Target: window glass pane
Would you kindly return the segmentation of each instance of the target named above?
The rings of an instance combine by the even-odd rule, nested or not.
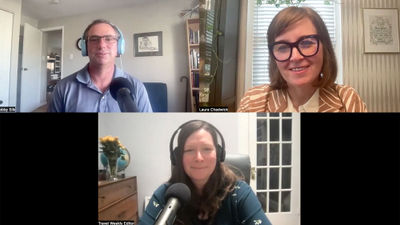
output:
[[[261,204],[263,211],[266,212],[266,201],[267,203],[266,194],[268,193],[264,192],[258,192],[257,195],[257,197],[259,201]]]
[[[279,206],[278,208],[279,202],[279,192],[270,192],[269,195],[269,212],[278,212]]]
[[[263,119],[259,119],[258,121],[257,119],[257,141],[267,141],[267,120]]]
[[[292,137],[291,139],[292,134],[291,136],[292,131],[291,129],[292,125],[291,122],[293,122],[289,119],[283,119],[282,122],[282,141],[291,141]]]
[[[270,180],[269,189],[278,189],[279,187],[279,168],[270,168]]]
[[[279,144],[270,144],[270,165],[279,165]]]
[[[257,166],[266,166],[267,164],[267,144],[257,144]]]
[[[257,117],[266,117],[266,113],[264,112],[259,112],[258,114],[257,112]]]
[[[291,192],[289,191],[285,191],[281,192],[281,212],[289,212],[290,210],[291,194]]]
[[[260,168],[262,169],[257,169],[257,189],[266,189],[267,187],[267,169],[265,168]]]
[[[293,164],[291,162],[291,144],[282,144],[282,165],[289,165]]]
[[[268,74],[269,64],[269,58],[268,45],[266,36],[269,25],[276,14],[282,9],[288,7],[283,3],[278,9],[272,4],[265,4],[269,1],[262,1],[264,4],[258,5],[256,3],[260,1],[253,0],[254,4],[253,21],[253,27],[252,42],[247,44],[252,44],[253,53],[252,54],[252,66],[253,70],[252,79],[252,85],[256,86],[261,84],[270,83]],[[300,6],[307,6],[316,10],[322,18],[326,25],[333,45],[335,47],[338,38],[335,33],[336,29],[340,29],[340,24],[336,22],[335,7],[336,3],[325,4],[326,0],[308,0],[300,4]]]
[[[282,189],[286,189],[291,188],[291,168],[282,168]]]
[[[270,117],[279,117],[279,113],[269,113]]]
[[[270,141],[279,141],[279,120],[275,119],[271,119],[270,122]]]
[[[292,113],[282,113],[282,117],[291,117]]]

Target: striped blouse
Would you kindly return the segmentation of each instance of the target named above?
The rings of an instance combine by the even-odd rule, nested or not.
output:
[[[241,100],[240,105],[237,111],[240,112],[284,112],[288,106],[287,96],[288,96],[286,89],[280,89],[274,90],[267,84],[254,87],[247,91]],[[344,85],[339,85],[335,84],[330,87],[320,88],[319,91],[319,108],[318,112],[367,112],[366,106],[365,104],[355,90],[351,87]]]

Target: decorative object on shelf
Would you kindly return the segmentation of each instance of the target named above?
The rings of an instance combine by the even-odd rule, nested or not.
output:
[[[99,139],[102,146],[103,147],[99,147],[103,150],[103,152],[100,157],[102,163],[104,167],[106,167],[109,174],[109,180],[118,180],[118,175],[117,173],[127,168],[129,164],[130,160],[130,155],[128,150],[119,142],[118,137],[106,136]]]
[[[180,16],[182,17],[186,17],[188,14],[190,19],[192,16],[192,14],[197,14],[198,12],[198,10],[200,6],[200,4],[196,4],[193,8],[189,9],[187,9],[181,10]],[[195,1],[198,2],[198,0]]]
[[[399,35],[398,13],[398,9],[394,8],[393,9],[388,8],[384,9],[363,9],[364,29],[364,48],[365,53],[396,53],[400,52]]]
[[[134,34],[134,39],[135,57],[148,56],[162,56],[162,33],[163,32],[160,31],[156,32],[142,33]]]
[[[117,172],[120,172],[125,170],[128,166],[130,162],[130,155],[129,151],[125,148],[120,147],[120,156],[117,161]],[[108,160],[105,154],[103,152],[100,156],[100,160],[105,169],[106,168],[108,167]]]

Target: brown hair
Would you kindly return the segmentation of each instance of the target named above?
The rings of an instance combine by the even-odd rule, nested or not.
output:
[[[88,35],[88,33],[91,27],[97,24],[107,24],[111,26],[114,30],[118,38],[120,38],[120,33],[118,28],[114,25],[108,21],[104,19],[97,19],[92,22],[92,23],[88,25],[84,32],[83,37],[84,40],[87,41]]]
[[[323,63],[321,71],[323,75],[316,86],[322,87],[326,87],[333,84],[337,75],[337,64],[335,55],[328,31],[321,17],[312,9],[308,7],[288,7],[279,12],[273,19],[268,29],[267,36],[268,34],[268,45],[272,44],[277,36],[284,32],[287,27],[305,18],[309,18],[315,27],[323,45]],[[283,78],[272,55],[271,49],[269,51],[269,66],[270,86],[274,89],[282,89],[287,88],[287,83]]]
[[[182,127],[178,137],[178,146],[175,153],[176,160],[176,164],[173,168],[171,177],[168,182],[171,184],[176,183],[185,183],[191,190],[191,202],[181,210],[177,215],[176,224],[183,224],[187,225],[192,223],[193,220],[197,218],[200,213],[203,214],[208,215],[208,224],[211,224],[223,200],[224,200],[228,193],[232,191],[238,178],[231,170],[217,159],[216,167],[209,179],[204,187],[202,195],[198,194],[194,185],[189,176],[185,173],[182,162],[183,156],[183,147],[188,137],[195,132],[202,129],[210,133],[213,139],[214,145],[216,149],[218,144],[217,135],[214,127],[204,121],[194,121],[187,124]]]

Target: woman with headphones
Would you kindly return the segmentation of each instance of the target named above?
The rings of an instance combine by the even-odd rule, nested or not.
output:
[[[191,192],[191,201],[178,211],[174,224],[205,224],[209,225],[213,224],[224,225],[238,224],[271,225],[261,207],[260,203],[248,184],[240,180],[223,162],[225,158],[225,145],[224,140],[220,132],[212,125],[204,121],[198,120],[193,120],[183,124],[173,133],[170,143],[170,156],[173,167],[172,174],[168,182],[160,186],[154,193],[143,215],[140,219],[139,224],[144,225],[154,224],[158,218],[166,204],[166,199],[164,199],[164,195],[169,186],[176,183],[182,183],[187,185]],[[174,139],[179,131],[177,147],[173,148]],[[217,143],[220,136],[221,145]]]

